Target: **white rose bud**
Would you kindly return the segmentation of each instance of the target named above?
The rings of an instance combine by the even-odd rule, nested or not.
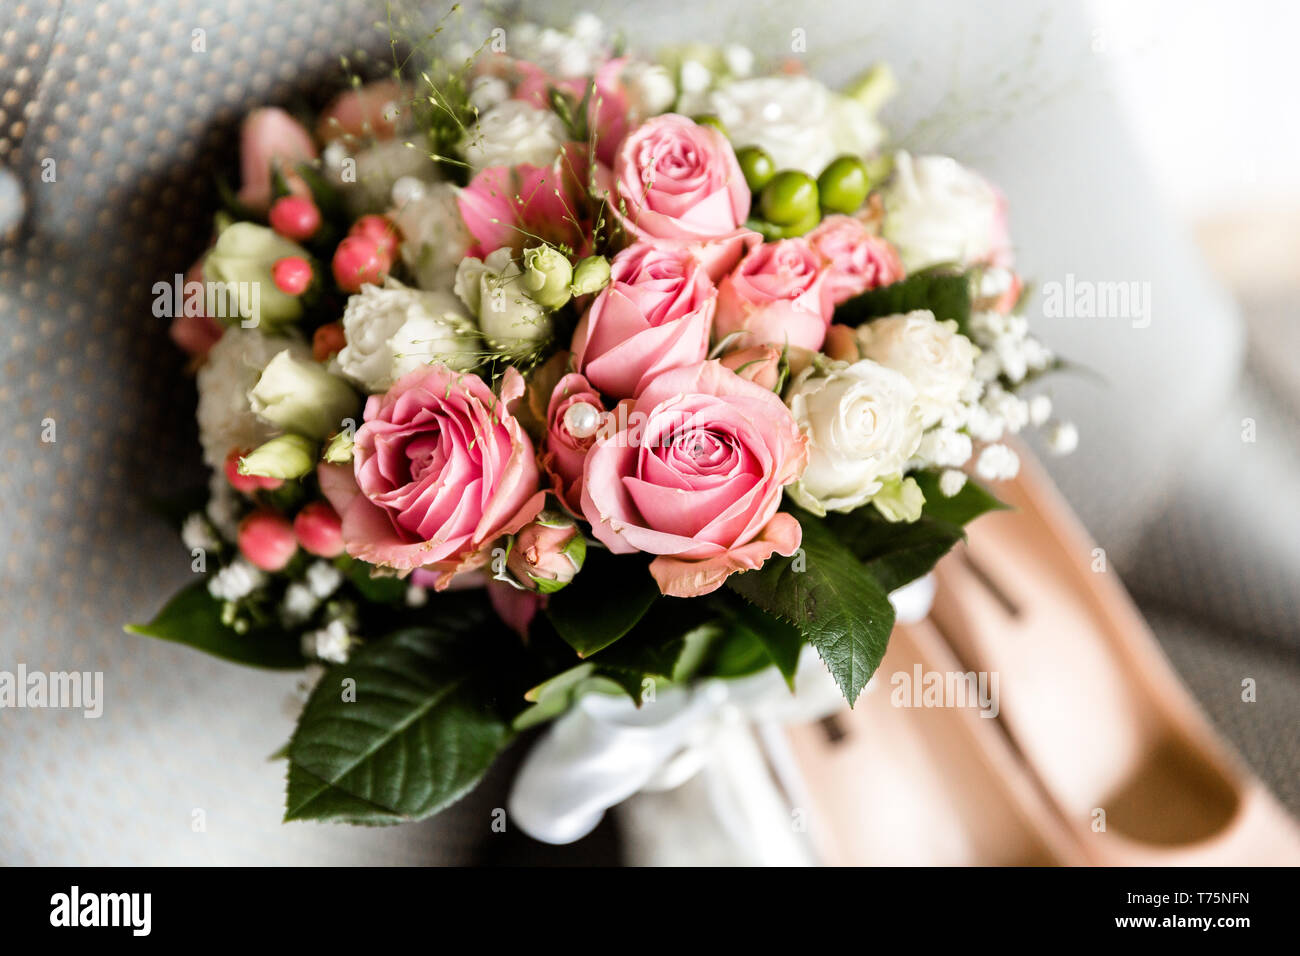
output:
[[[509,100],[487,109],[466,133],[461,143],[461,150],[474,175],[488,167],[526,165],[548,166],[559,153],[566,138],[564,124],[552,110],[539,108],[521,100]]]
[[[611,272],[609,262],[604,256],[594,255],[580,260],[575,267],[571,287],[572,294],[576,296],[593,294],[603,289],[609,283]]]
[[[455,282],[456,293],[473,314],[477,316],[480,331],[489,346],[507,356],[522,356],[550,338],[552,321],[545,308],[529,295],[523,281],[523,272],[513,258],[510,248],[501,248],[488,255],[486,259],[466,258],[459,266]]]
[[[316,439],[323,439],[337,431],[345,418],[356,417],[360,404],[358,396],[351,386],[315,361],[295,358],[287,348],[275,356],[266,367],[248,396],[251,410],[264,420],[288,431]]]
[[[573,268],[568,258],[551,246],[545,244],[525,250],[523,283],[532,299],[547,309],[554,310],[563,306],[571,297],[569,286],[573,276]]]
[[[957,323],[952,320],[938,322],[930,311],[915,311],[906,314],[876,319],[858,328],[857,339],[861,355],[903,374],[916,389],[925,427],[934,425],[959,403],[963,392],[972,378],[977,349],[969,339],[959,333]]]
[[[382,288],[368,284],[348,299],[342,322],[347,344],[339,353],[337,360],[340,371],[370,393],[383,392],[405,374],[423,365],[441,363],[455,370],[466,371],[479,365],[478,343],[472,320],[459,301],[450,293],[411,289],[390,278]]]
[[[312,471],[316,463],[316,450],[314,444],[302,435],[286,434],[269,440],[238,461],[238,474],[292,480],[300,478]]]
[[[888,482],[900,479],[907,462],[921,441],[922,423],[915,389],[903,375],[867,359],[847,366],[836,363],[820,374],[806,374],[794,383],[787,401],[797,421],[810,439],[810,461],[799,481],[787,489],[797,504],[819,515],[831,511],[849,511],[868,503]]]

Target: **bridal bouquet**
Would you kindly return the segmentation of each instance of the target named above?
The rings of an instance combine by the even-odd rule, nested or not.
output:
[[[697,46],[640,59],[584,15],[563,31],[518,25],[430,57],[420,47],[386,79],[353,85],[312,120],[264,107],[243,120],[239,190],[225,189],[212,243],[188,275],[158,283],[156,309],[196,368],[199,436],[211,486],[177,513],[196,579],[135,632],[181,642],[251,666],[322,669],[287,747],[287,817],[382,823],[430,816],[468,792],[517,733],[559,716],[584,694],[619,694],[643,706],[666,687],[775,669],[792,685],[801,650],[811,644],[851,705],[883,657],[895,615],[888,594],[928,572],[975,517],[999,504],[979,483],[1014,476],[1018,455],[1003,439],[1036,424],[1064,451],[1076,441],[1044,396],[1020,393],[1056,360],[1027,330],[1002,197],[991,184],[950,158],[888,150],[876,112],[892,91],[892,74],[876,66],[845,91],[833,91],[791,65],[760,75],[748,50]]]

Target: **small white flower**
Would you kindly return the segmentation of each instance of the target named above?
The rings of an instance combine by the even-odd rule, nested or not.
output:
[[[323,628],[308,632],[302,636],[304,654],[336,663],[346,663],[352,647],[358,640],[350,635],[344,623],[335,619]]]
[[[699,94],[709,89],[713,81],[713,75],[706,65],[694,59],[687,59],[681,65],[679,73],[682,91],[687,94]]]
[[[947,467],[952,468],[964,465],[970,458],[973,452],[972,442],[969,435],[945,428],[935,428],[924,434],[915,456],[926,466]]]
[[[220,544],[214,533],[213,527],[205,515],[199,512],[194,512],[186,516],[182,525],[181,536],[185,547],[191,550],[214,551],[219,548]]]
[[[306,570],[305,582],[312,595],[318,599],[323,600],[333,594],[343,582],[343,574],[330,563],[322,560],[313,562]]]
[[[1019,470],[1019,459],[1015,452],[1006,445],[996,444],[985,447],[979,456],[976,466],[977,475],[989,481],[1009,480],[1017,475]]]
[[[1079,435],[1076,426],[1070,422],[1061,421],[1052,423],[1049,427],[1047,437],[1049,450],[1055,455],[1067,455],[1073,453],[1077,448],[1079,441]]]
[[[941,473],[939,480],[940,493],[947,497],[953,497],[961,491],[967,480],[966,474],[960,470],[948,469]]]
[[[411,585],[407,590],[405,596],[405,603],[410,607],[422,607],[427,603],[428,595],[427,589],[418,585]]]
[[[268,575],[241,557],[237,557],[234,561],[222,568],[208,580],[208,592],[219,600],[231,602],[241,600],[266,584]]]
[[[755,58],[753,52],[747,47],[737,44],[729,44],[723,47],[723,55],[727,68],[731,75],[739,79],[748,77],[753,73]]]
[[[638,123],[653,116],[661,114],[671,108],[677,96],[676,86],[669,71],[663,65],[634,61],[627,64],[621,71],[620,79],[627,93],[629,113],[633,121]]]
[[[209,482],[209,498],[205,510],[206,517],[225,541],[233,542],[237,540],[241,501],[238,495],[226,480],[223,469],[217,469],[211,472]]]
[[[548,166],[559,154],[566,137],[565,125],[553,111],[539,108],[520,100],[509,100],[493,107],[481,114],[478,120],[466,133],[461,143],[461,151],[475,174],[488,167],[521,165]]]
[[[319,605],[319,600],[305,584],[294,582],[287,587],[281,605],[281,617],[286,625],[291,627],[308,619]]]
[[[437,164],[425,150],[403,140],[384,140],[367,147],[356,154],[355,182],[339,182],[349,211],[354,217],[369,213],[378,213],[387,209],[396,183],[404,179],[430,184],[437,182],[441,177]]]
[[[1028,403],[1029,419],[1031,424],[1036,427],[1041,427],[1050,417],[1052,409],[1052,400],[1047,394],[1039,394],[1030,398]]]

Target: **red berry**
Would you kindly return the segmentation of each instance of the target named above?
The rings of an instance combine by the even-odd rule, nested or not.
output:
[[[308,239],[319,229],[321,222],[321,214],[310,198],[294,195],[280,197],[272,206],[269,213],[270,226],[282,236],[297,241]]]
[[[392,266],[392,260],[374,239],[364,236],[349,236],[341,241],[335,252],[332,263],[332,271],[339,288],[350,293],[358,292],[363,284],[381,284]]]
[[[307,260],[297,255],[278,259],[272,266],[272,278],[277,288],[286,294],[295,296],[300,295],[308,288],[312,280],[313,275],[311,267]]]
[[[238,545],[241,552],[248,561],[264,571],[275,572],[284,568],[296,553],[297,543],[292,526],[286,518],[276,512],[268,510],[258,510],[244,518],[238,529]]]
[[[338,321],[329,323],[318,328],[313,335],[312,346],[313,356],[317,362],[325,363],[348,344],[342,324]]]
[[[355,222],[349,231],[349,236],[363,236],[374,240],[391,261],[395,258],[400,237],[396,225],[385,216],[374,214],[363,216]]]
[[[328,502],[318,501],[307,504],[301,509],[293,521],[293,528],[299,544],[308,552],[319,557],[332,558],[342,553],[344,545],[341,530],[341,519]]]

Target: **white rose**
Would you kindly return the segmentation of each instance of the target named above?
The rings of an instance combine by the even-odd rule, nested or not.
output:
[[[978,349],[959,331],[955,320],[937,321],[932,312],[921,310],[905,314],[876,319],[859,327],[857,336],[860,354],[904,375],[916,389],[925,427],[933,426],[958,404],[972,376]]]
[[[668,111],[676,100],[677,92],[675,83],[666,67],[656,64],[635,61],[627,64],[620,73],[620,79],[627,94],[629,111],[634,121],[639,122]]]
[[[311,360],[311,349],[299,340],[290,337],[264,335],[258,330],[235,326],[227,329],[210,350],[207,360],[197,373],[198,406],[196,416],[204,460],[211,467],[220,469],[231,449],[250,450],[260,445],[275,434],[275,427],[256,416],[250,404],[249,395],[273,357],[287,349],[293,357]]]
[[[759,146],[769,154],[778,168],[802,170],[816,177],[836,156],[846,153],[863,157],[875,150],[883,138],[883,132],[868,109],[856,100],[840,95],[808,76],[775,76],[735,81],[714,90],[706,97],[707,111],[717,114],[735,147]]]
[[[865,504],[881,491],[887,481],[897,480],[921,441],[922,427],[915,389],[902,374],[867,359],[848,365],[836,363],[823,373],[806,374],[794,384],[788,399],[789,408],[810,440],[810,459],[802,477],[787,490],[796,503],[818,515],[830,511],[848,511]]]
[[[480,115],[479,119],[466,133],[460,148],[474,175],[488,167],[522,165],[547,166],[558,156],[567,134],[562,121],[552,110],[537,108],[524,101],[511,100],[493,107]]]
[[[255,414],[278,428],[311,438],[321,440],[339,430],[343,421],[356,415],[360,407],[359,398],[351,386],[310,357],[295,356],[286,348],[271,359],[248,396],[250,405]]]
[[[455,292],[477,318],[480,331],[489,345],[507,355],[520,355],[528,351],[537,343],[550,337],[553,322],[546,310],[528,295],[522,283],[523,272],[509,248],[500,248],[488,255],[486,259],[468,258],[461,262],[455,278]]]
[[[908,273],[942,262],[969,265],[978,263],[1006,265],[1011,258],[1003,200],[993,186],[980,176],[946,156],[913,156],[901,151],[895,156],[894,173],[883,193],[885,213],[882,233],[894,244]]]
[[[419,287],[426,290],[449,290],[453,284],[457,267],[473,242],[459,211],[456,187],[440,182],[421,190],[418,196],[402,204],[389,214],[402,236],[401,257],[414,276]]]
[[[365,214],[382,212],[388,207],[393,186],[399,179],[408,178],[427,183],[437,182],[441,177],[439,169],[428,153],[401,140],[388,140],[375,143],[355,154],[355,183],[341,180],[341,172],[336,179],[342,190],[348,211],[354,218]]]
[[[347,344],[336,357],[340,371],[370,393],[383,392],[405,374],[423,365],[438,362],[457,370],[469,370],[477,365],[476,337],[472,321],[455,297],[448,293],[410,289],[390,279],[384,288],[364,284],[360,293],[349,297],[342,321]]]

